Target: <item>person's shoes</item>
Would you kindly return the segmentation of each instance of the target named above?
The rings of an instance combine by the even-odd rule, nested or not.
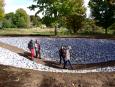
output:
[[[63,67],[63,69],[68,69],[64,67]]]

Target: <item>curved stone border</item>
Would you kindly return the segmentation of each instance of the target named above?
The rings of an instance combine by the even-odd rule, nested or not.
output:
[[[99,68],[88,70],[84,70],[86,69],[82,70],[70,70],[58,69],[46,66],[41,64],[37,64],[36,62],[32,61],[29,60],[24,57],[20,56],[17,54],[6,49],[0,47],[0,64],[11,66],[16,67],[28,69],[30,69],[42,71],[55,72],[70,73],[82,73],[97,72],[111,72],[115,71],[115,67],[111,67]]]

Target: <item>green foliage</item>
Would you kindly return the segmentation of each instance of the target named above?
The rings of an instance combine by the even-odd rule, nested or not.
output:
[[[75,15],[77,14],[73,15],[69,15],[66,19],[66,25],[68,29],[69,29],[71,33],[77,33],[79,29],[81,29],[82,28],[84,19],[83,16],[79,15]]]
[[[4,0],[0,0],[0,21],[3,19],[4,15]]]
[[[38,28],[41,24],[41,20],[39,16],[37,16],[31,15],[30,18],[30,20],[32,24],[32,26],[37,26]]]
[[[15,22],[15,14],[12,12],[11,12],[7,14],[6,13],[3,21],[3,27],[6,28],[15,28],[16,27]],[[7,23],[8,22],[10,23]]]
[[[21,9],[17,9],[15,14],[12,12],[11,12],[7,14],[6,13],[3,21],[3,27],[6,28],[17,28],[15,27],[20,28],[25,28],[29,27],[30,23],[30,19],[25,10]]]
[[[84,22],[83,21],[83,26],[81,30],[80,29],[78,33],[86,34],[90,34],[88,35],[93,34],[104,34],[104,28],[96,25],[95,20],[87,18],[86,18]]]
[[[108,29],[113,30],[115,30],[115,23],[114,23],[109,27],[108,28]]]
[[[20,8],[21,9],[17,9],[16,11],[15,18],[15,22],[16,26],[20,28],[23,27],[29,27],[30,21],[30,19],[25,10],[24,10]]]
[[[10,28],[12,25],[10,20],[4,19],[3,22],[3,28]]]
[[[42,23],[46,25],[47,27],[51,27],[53,25],[51,24],[55,22],[55,18],[47,16],[44,16],[42,19]]]
[[[67,26],[67,27],[70,26],[71,32],[72,30],[75,34],[81,27],[82,23],[82,19],[84,18],[85,12],[85,8],[83,6],[83,0],[76,0],[78,1],[74,0],[33,0],[36,4],[30,6],[29,8],[32,10],[36,9],[34,8],[39,8],[39,9],[36,14],[36,15],[40,13],[41,12],[45,15],[43,19],[43,22],[47,25],[51,25],[53,23],[57,23],[62,25],[63,24]],[[59,19],[63,18],[66,20],[61,20]],[[76,16],[75,19],[74,21],[74,17],[72,16]],[[68,22],[72,19],[72,22]],[[73,22],[74,23],[74,27],[73,24],[72,24]],[[69,21],[68,19],[69,17]]]
[[[69,30],[63,27],[62,26],[59,30],[58,34],[61,35],[71,35],[69,31],[67,31]]]
[[[23,17],[19,17],[19,18],[16,22],[16,26],[19,28],[26,28],[27,26],[25,21]]]
[[[84,22],[83,21],[83,26],[82,31],[88,31],[95,32],[96,28],[95,21],[92,19],[86,18]]]
[[[92,16],[95,20],[97,25],[100,26],[101,26],[106,29],[105,33],[106,32],[107,33],[107,28],[112,24],[115,22],[115,7],[107,1],[111,1],[109,0],[90,0],[89,5],[91,9]]]

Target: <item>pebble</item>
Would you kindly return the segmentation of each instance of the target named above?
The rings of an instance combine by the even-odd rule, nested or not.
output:
[[[30,39],[36,40],[36,39],[40,42],[41,46],[41,54],[42,58],[44,58],[48,60],[52,60],[57,61],[59,60],[58,50],[62,44],[65,45],[70,45],[72,46],[72,50],[71,51],[72,55],[71,62],[77,64],[82,64],[95,63],[104,62],[108,61],[115,60],[115,40],[97,39],[93,39],[77,38],[55,38],[39,38],[19,37],[7,37],[9,38],[4,37],[2,38],[0,38],[0,41],[17,47],[20,48],[25,49],[23,50],[29,51],[27,47],[27,43],[31,40]],[[2,48],[0,48],[0,64],[12,66],[29,69],[32,69],[41,71],[58,72],[78,73],[96,72],[110,72],[115,71],[115,67],[110,67],[100,68],[89,70],[70,70],[58,69],[50,67],[40,64],[38,64],[23,57],[6,49]]]

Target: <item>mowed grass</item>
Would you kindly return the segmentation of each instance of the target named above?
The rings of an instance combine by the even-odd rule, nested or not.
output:
[[[55,36],[55,31],[55,29],[53,28],[47,28],[49,27],[43,28],[38,27],[36,28],[12,28],[0,29],[0,36]],[[93,38],[91,37],[96,38],[115,38],[115,34],[111,34],[114,32],[110,30],[109,29],[107,36],[104,32],[104,30],[98,31],[97,31],[94,33],[91,32],[93,31],[84,32],[86,31],[79,32],[75,34],[72,33],[71,35],[70,33],[67,29],[63,28],[59,28],[61,29],[57,29],[57,35],[56,36],[63,37],[84,37]]]
[[[30,28],[26,29],[20,28],[10,28],[6,29],[0,29],[0,35],[54,35],[54,29],[52,28],[43,28],[45,29],[37,28]]]

